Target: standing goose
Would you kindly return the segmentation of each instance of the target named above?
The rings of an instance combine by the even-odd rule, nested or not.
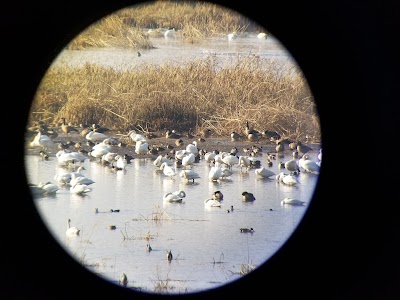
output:
[[[72,132],[78,132],[76,133],[80,132],[74,127],[66,123],[66,118],[63,117],[62,119],[61,117],[62,121],[61,129],[63,133],[68,134]]]
[[[189,182],[191,179],[194,184],[194,180],[200,178],[199,174],[196,172],[190,169],[188,170],[182,170],[179,174],[180,177],[188,180]]]
[[[176,175],[176,171],[175,167],[168,165],[168,163],[167,162],[163,162],[160,166],[160,170],[162,170],[164,175],[171,177]]]
[[[284,165],[286,170],[287,170],[291,173],[289,174],[298,174],[296,173],[300,172],[299,166],[297,160],[298,159],[292,159],[287,161],[286,161]]]

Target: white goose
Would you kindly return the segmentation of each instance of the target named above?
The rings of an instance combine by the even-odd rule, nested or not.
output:
[[[173,165],[173,161],[167,157],[163,156],[164,155],[160,155],[154,160],[153,164],[155,165],[153,166],[160,167],[162,163],[166,162],[167,164],[167,165],[171,166]]]
[[[59,188],[56,184],[49,182],[40,182],[37,186],[45,191],[44,194],[50,195],[54,195],[59,189]]]
[[[284,172],[280,172],[277,176],[276,174],[276,180],[290,186],[296,185],[298,182],[298,181],[293,175],[289,174],[285,174]]]
[[[135,153],[139,155],[141,155],[145,154],[149,151],[149,147],[148,142],[144,140],[139,140],[141,141],[136,142],[135,149]]]
[[[302,205],[306,202],[300,200],[287,197],[285,198],[281,201],[282,206],[283,205],[285,204],[294,205]]]
[[[70,192],[71,194],[84,195],[90,192],[91,190],[91,189],[88,185],[84,184],[79,184],[79,183],[70,187]]]
[[[188,180],[189,182],[191,179],[193,183],[195,181],[193,180],[200,178],[199,174],[196,172],[190,169],[191,170],[182,170],[179,174],[180,177]]]
[[[261,33],[257,34],[257,38],[260,39],[267,39],[267,33],[263,32],[259,32]]]
[[[178,190],[180,191],[170,192],[165,194],[163,198],[163,201],[168,202],[177,202],[181,203],[186,196],[185,192],[182,190]]]
[[[175,167],[171,166],[168,165],[167,162],[165,162],[161,164],[160,169],[161,170],[162,170],[164,175],[171,177],[176,175],[176,171]]]
[[[68,220],[66,234],[70,236],[75,235],[79,235],[80,231],[80,229],[74,226],[72,228],[70,224],[71,222],[71,221],[69,218]]]
[[[132,141],[136,143],[136,142],[141,141],[146,141],[146,139],[144,135],[138,133],[134,130],[131,130],[128,134],[128,135],[132,140]]]
[[[42,133],[43,132],[39,131],[30,144],[31,147],[40,147],[44,150],[46,151],[49,148],[55,145],[52,139],[47,135],[42,134]]]
[[[222,161],[223,161],[225,165],[227,165],[230,170],[233,166],[240,164],[239,163],[239,157],[235,155],[230,154],[222,157]]]
[[[217,181],[222,175],[222,168],[218,166],[213,166],[215,167],[211,167],[209,173],[208,177],[210,181]]]
[[[204,202],[205,207],[220,207],[223,205],[220,202],[220,201],[210,198],[208,200],[207,198]]]
[[[182,166],[186,168],[186,167],[190,167],[194,164],[195,160],[195,154],[194,154],[190,152],[188,153],[186,153],[182,158]]]
[[[186,152],[190,152],[194,154],[195,155],[197,155],[199,150],[198,149],[198,145],[197,141],[193,141],[193,142],[187,145],[186,148]]]
[[[299,160],[299,166],[305,170],[305,171],[310,173],[319,174],[320,168],[320,166],[314,161],[310,160],[309,156],[308,154],[304,154]]]
[[[105,134],[99,132],[91,131],[90,132],[86,134],[85,139],[93,142],[102,141],[108,138],[109,137]]]
[[[124,170],[126,167],[128,163],[127,159],[122,155],[118,155],[116,161],[116,166],[117,170]]]
[[[264,167],[260,167],[262,168],[255,169],[255,174],[264,178],[268,178],[277,175],[274,172]]]
[[[84,175],[80,174],[76,175],[75,173],[71,173],[71,179],[69,184],[72,186],[74,186],[78,184],[84,185],[88,185],[87,186],[92,184],[95,183],[92,179],[89,178]]]

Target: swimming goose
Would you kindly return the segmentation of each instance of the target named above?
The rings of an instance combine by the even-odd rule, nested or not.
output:
[[[88,157],[85,155],[77,151],[69,152],[64,151],[66,150],[61,150],[56,153],[56,156],[59,164],[65,166],[72,164],[74,165],[77,163],[83,163]]]
[[[255,169],[255,174],[264,178],[268,178],[272,176],[273,176],[277,175],[272,171],[268,169],[264,168],[266,167],[260,167],[262,168]]]
[[[240,228],[240,232],[245,233],[253,233],[254,231],[254,229],[252,228]]]
[[[220,201],[223,200],[223,195],[221,191],[215,191],[212,196],[212,199]]]
[[[180,190],[180,191],[166,193],[163,197],[163,201],[168,202],[176,202],[180,203],[182,202],[184,197],[186,197],[186,195],[184,191]]]
[[[246,191],[242,193],[242,201],[246,202],[250,202],[256,200],[256,199],[253,194]]]
[[[173,257],[171,250],[167,250],[167,259],[170,263],[172,261]]]
[[[285,204],[294,205],[302,205],[306,202],[300,200],[287,197],[285,198],[281,201],[282,206],[283,205]]]
[[[66,234],[69,235],[79,235],[80,231],[80,229],[78,229],[78,228],[74,226],[75,227],[71,227],[70,222],[71,224],[71,219],[68,219]]]
[[[176,171],[175,167],[168,165],[167,162],[163,162],[160,166],[160,170],[162,170],[164,175],[171,177],[176,175]]]
[[[39,185],[30,183],[28,186],[29,186],[30,190],[32,195],[35,196],[44,195],[46,191],[42,188],[37,186]]]
[[[194,184],[194,180],[200,178],[199,174],[194,171],[190,169],[188,170],[182,170],[179,174],[180,177],[188,180],[189,182],[191,179]]]
[[[206,199],[204,202],[205,207],[220,207],[223,205],[217,200],[213,199],[209,198],[211,199]]]

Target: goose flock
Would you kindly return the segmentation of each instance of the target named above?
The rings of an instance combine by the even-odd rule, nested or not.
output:
[[[75,127],[77,131],[69,129],[65,132],[63,127],[47,129],[40,128],[33,134],[27,136],[27,154],[44,157],[43,153],[50,159],[55,159],[63,172],[54,175],[54,182],[29,183],[32,195],[39,197],[47,195],[56,195],[60,188],[68,187],[70,193],[82,197],[92,192],[96,187],[96,182],[87,176],[85,165],[87,161],[98,164],[116,172],[126,169],[133,159],[151,159],[155,169],[166,181],[169,177],[178,178],[187,184],[197,184],[201,186],[204,180],[198,181],[203,173],[198,166],[201,160],[208,168],[208,178],[203,178],[211,182],[222,182],[237,173],[245,174],[253,171],[256,177],[265,178],[264,183],[272,182],[289,187],[299,184],[299,173],[319,174],[322,157],[322,149],[318,145],[313,147],[300,142],[282,138],[277,134],[268,133],[251,129],[247,121],[242,133],[233,140],[232,136],[214,138],[210,130],[201,131],[196,135],[189,138],[175,130],[169,130],[163,135],[149,137],[148,133],[132,130],[127,133],[105,133],[94,131],[95,126],[91,127],[82,135],[85,128]],[[223,194],[224,190],[216,190],[204,199],[199,199],[207,210],[220,210],[227,202],[229,208],[222,211],[233,213],[233,207]],[[170,205],[181,205],[188,198],[188,203],[197,200],[190,197],[190,190],[177,189],[164,192],[158,199]],[[263,200],[256,191],[244,190],[236,197],[243,202],[256,203]],[[304,206],[306,199],[282,198],[280,205],[285,206]],[[67,236],[79,236],[80,228],[72,227],[68,218]],[[239,227],[241,233],[255,233],[253,228]],[[271,167],[281,163],[280,173],[275,173]],[[245,134],[257,135],[257,142],[252,142]],[[127,280],[123,275],[121,285],[126,285]],[[311,159],[311,152],[315,153],[316,161]],[[179,139],[181,141],[178,147],[174,142]],[[167,257],[168,261],[172,261],[172,255]],[[146,251],[152,251],[149,244]],[[222,138],[226,143],[219,142]],[[66,124],[63,118],[62,126]]]

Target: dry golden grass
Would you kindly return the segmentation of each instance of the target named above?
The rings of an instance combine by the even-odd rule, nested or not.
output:
[[[311,136],[319,136],[319,123],[312,94],[301,72],[291,65],[283,67],[272,61],[267,61],[254,57],[235,58],[232,68],[218,69],[212,57],[199,59],[180,66],[166,64],[161,66],[145,65],[139,69],[124,71],[88,64],[80,68],[64,67],[54,67],[49,70],[38,89],[32,105],[30,122],[47,119],[47,123],[57,123],[64,117],[73,124],[85,124],[100,123],[104,126],[116,130],[124,131],[134,128],[143,128],[149,131],[164,131],[168,128],[174,128],[186,132],[190,129],[195,133],[200,128],[211,128],[217,136],[227,136],[233,131],[242,132],[246,120],[250,121],[252,126],[258,130],[274,130],[282,135],[294,138],[304,138],[305,133]],[[286,67],[288,73],[282,73]]]

